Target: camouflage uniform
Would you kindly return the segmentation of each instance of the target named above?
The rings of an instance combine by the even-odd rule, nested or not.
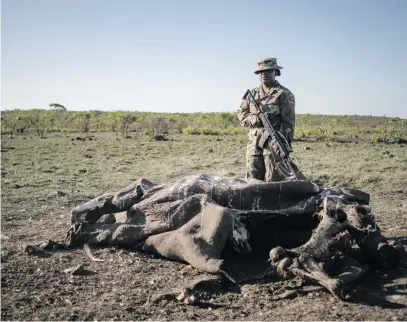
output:
[[[249,128],[246,158],[246,179],[251,177],[269,182],[272,181],[280,181],[284,179],[278,172],[275,165],[277,161],[281,160],[281,157],[272,150],[259,148],[258,142],[264,130],[261,120],[256,114],[257,110],[254,104],[247,99],[243,99],[238,110],[237,115],[240,123],[244,126]],[[273,87],[267,88],[262,85],[251,90],[256,101],[261,104],[275,130],[280,131],[286,138],[289,144],[289,148],[292,152],[291,146],[291,142],[293,138],[295,125],[295,96],[285,87],[275,80]],[[270,69],[270,65],[274,69],[281,69],[282,67],[278,66],[275,58],[270,58],[259,63],[259,70]],[[305,180],[305,178],[300,172],[295,164],[291,161],[291,165],[296,173],[298,178]],[[272,60],[269,65],[261,65],[262,62]]]

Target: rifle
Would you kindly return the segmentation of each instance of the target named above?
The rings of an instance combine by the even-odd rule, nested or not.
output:
[[[278,154],[281,158],[281,161],[276,161],[276,167],[280,174],[289,179],[294,179],[300,180],[292,166],[292,159],[290,155],[290,151],[288,150],[289,144],[287,140],[282,133],[276,131],[272,125],[270,121],[263,110],[261,104],[258,104],[250,90],[247,91],[242,99],[246,99],[249,95],[249,99],[253,102],[256,107],[257,111],[257,115],[260,119],[263,125],[265,130],[259,141],[258,145],[262,148],[266,146],[271,150],[276,150],[275,147],[277,147]],[[279,164],[282,163],[283,167]]]

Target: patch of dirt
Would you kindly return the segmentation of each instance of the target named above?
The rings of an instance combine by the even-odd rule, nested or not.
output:
[[[234,277],[244,282],[236,285],[225,279],[202,273],[184,264],[149,255],[141,252],[114,248],[92,248],[93,255],[105,261],[96,263],[89,259],[83,248],[66,251],[45,252],[44,256],[31,255],[24,253],[24,246],[52,240],[63,240],[70,224],[69,209],[103,192],[125,186],[142,175],[149,177],[160,176],[161,181],[190,172],[192,166],[203,162],[188,154],[196,149],[198,139],[180,136],[177,141],[171,141],[167,144],[152,141],[144,146],[140,141],[132,140],[117,153],[113,153],[117,141],[99,135],[96,140],[85,142],[97,151],[87,173],[82,173],[80,182],[74,175],[89,166],[84,163],[85,148],[70,147],[70,138],[25,141],[19,138],[12,140],[16,150],[10,150],[2,156],[1,253],[1,320],[252,320],[407,320],[407,267],[402,267],[389,271],[372,271],[349,290],[349,302],[338,302],[326,291],[320,287],[294,279],[285,280],[268,270],[267,254],[260,258],[243,257],[230,262],[234,269]],[[364,174],[366,162],[378,162],[366,168],[384,167],[385,180],[370,187],[374,213],[385,234],[407,245],[406,217],[407,213],[405,174],[401,167],[386,170],[387,163],[381,161],[383,150],[366,146],[359,149],[360,156],[353,159],[352,172],[355,182]],[[301,165],[314,177],[328,184],[335,180],[347,180],[348,170],[343,160],[352,158],[351,149],[334,146],[327,152],[322,145],[307,143],[311,148],[310,152],[297,147],[301,158],[306,154]],[[236,149],[228,141],[216,140],[216,146],[209,141],[200,141],[205,151],[213,148],[214,154],[210,169],[214,173],[230,172],[243,173],[245,140]],[[194,305],[175,299],[185,287],[190,287],[197,300]],[[67,169],[66,173],[40,173],[31,164],[43,164],[50,169],[54,164]],[[163,149],[169,160],[169,167],[162,167],[162,160],[154,161],[152,152],[163,154]],[[92,273],[75,275],[65,270],[78,267]],[[398,158],[403,158],[403,152],[400,148],[385,146]],[[118,160],[132,163],[124,170],[115,170]],[[223,169],[232,159],[243,159],[242,163]],[[67,196],[55,196],[57,188],[68,192]],[[249,276],[258,276],[258,281],[248,281]],[[405,164],[393,158],[392,163]],[[105,158],[111,152],[111,161]],[[24,167],[15,165],[18,160]]]
[[[176,320],[271,320],[379,320],[405,320],[407,300],[406,268],[385,272],[372,272],[350,292],[351,298],[349,302],[338,302],[322,288],[303,284],[299,279],[284,280],[272,275],[256,281],[246,282],[236,285],[227,280],[199,272],[187,265],[159,258],[139,252],[113,248],[93,249],[94,255],[105,260],[97,263],[89,261],[83,249],[55,252],[43,257],[24,254],[19,247],[5,247],[1,254],[2,266],[1,282],[2,292],[1,320],[30,320],[34,319],[47,320],[144,320],[148,319],[159,320],[165,319]],[[197,302],[191,306],[175,299],[184,288],[192,285]],[[82,264],[91,274],[71,274],[63,271]],[[298,294],[280,300],[275,296],[291,290],[299,290]]]

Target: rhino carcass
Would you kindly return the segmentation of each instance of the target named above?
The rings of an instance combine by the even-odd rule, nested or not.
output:
[[[72,226],[68,234],[69,246],[76,246],[85,244],[104,246],[111,245],[131,248],[138,246],[147,252],[153,252],[174,260],[185,262],[202,271],[217,274],[224,271],[225,261],[222,253],[229,247],[242,254],[270,250],[271,264],[284,274],[293,274],[316,281],[325,287],[337,298],[343,299],[343,285],[363,276],[370,264],[388,268],[396,266],[401,255],[400,248],[390,244],[381,234],[371,213],[368,194],[360,190],[344,187],[322,188],[308,181],[288,181],[268,183],[259,180],[209,176],[204,173],[185,177],[170,183],[157,185],[144,178],[115,193],[105,193],[71,210]],[[356,250],[364,256],[363,265],[351,256]],[[125,214],[124,219],[117,221],[118,213]]]

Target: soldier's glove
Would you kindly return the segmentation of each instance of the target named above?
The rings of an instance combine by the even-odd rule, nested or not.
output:
[[[275,153],[278,155],[280,154],[280,150],[278,145],[274,143],[274,145],[272,142],[272,147]]]
[[[260,119],[257,115],[251,115],[250,114],[249,119],[250,126],[257,127],[257,126],[261,126],[262,123]]]

